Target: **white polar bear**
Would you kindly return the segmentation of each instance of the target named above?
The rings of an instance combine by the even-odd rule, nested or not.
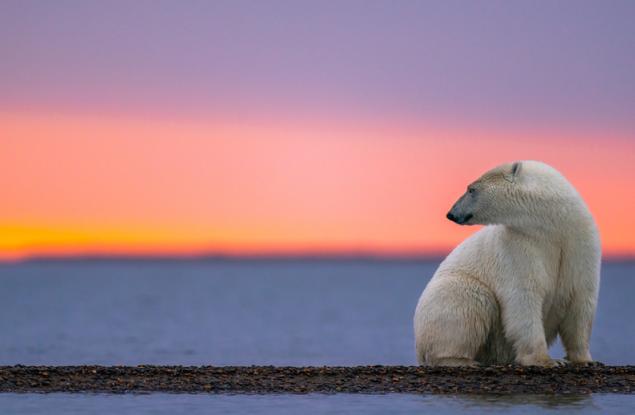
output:
[[[552,366],[560,363],[549,358],[548,347],[559,334],[566,351],[566,359],[573,363],[590,363],[589,340],[598,297],[601,251],[597,227],[586,205],[575,189],[558,171],[543,163],[535,161],[524,161],[502,165],[489,171],[469,186],[447,215],[450,220],[462,225],[482,224],[488,225],[461,243],[441,264],[419,299],[414,318],[414,328],[417,358],[420,364],[450,366],[517,363],[524,365]]]

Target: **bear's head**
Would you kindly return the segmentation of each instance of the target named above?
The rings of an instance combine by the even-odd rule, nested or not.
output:
[[[516,225],[520,226],[533,225],[540,226],[550,219],[557,219],[553,217],[554,210],[559,215],[566,215],[567,207],[576,200],[574,196],[575,191],[562,175],[551,167],[543,163],[535,161],[521,161],[501,165],[487,172],[468,186],[466,193],[456,202],[448,213],[447,218],[461,225],[490,224]]]

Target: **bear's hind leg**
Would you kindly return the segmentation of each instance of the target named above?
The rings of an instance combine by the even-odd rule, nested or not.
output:
[[[417,307],[415,328],[418,359],[420,364],[436,366],[476,366],[476,356],[483,347],[488,337],[497,308],[493,297],[488,288],[478,281],[472,278],[464,276],[448,276],[429,287],[430,291],[425,294]]]

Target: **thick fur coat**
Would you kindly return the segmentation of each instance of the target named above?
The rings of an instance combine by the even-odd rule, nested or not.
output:
[[[571,184],[555,169],[541,162],[524,161],[502,165],[489,171],[470,185],[448,214],[448,218],[460,224],[481,224],[486,226],[461,243],[441,264],[421,295],[414,315],[414,328],[417,359],[420,364],[450,366],[517,363],[524,365],[552,366],[558,364],[548,355],[548,347],[559,335],[566,351],[566,360],[575,363],[590,363],[592,359],[589,349],[589,341],[598,297],[601,251],[599,236],[595,222],[583,200]]]

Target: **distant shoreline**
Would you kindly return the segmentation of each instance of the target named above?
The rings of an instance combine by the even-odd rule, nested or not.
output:
[[[206,254],[202,255],[85,255],[63,256],[36,256],[14,259],[0,259],[0,266],[8,264],[65,263],[94,263],[127,262],[131,263],[156,262],[176,263],[183,262],[225,262],[229,263],[238,262],[332,262],[348,263],[363,262],[386,263],[439,263],[445,258],[446,254],[405,255],[381,254],[315,254],[281,255],[273,254],[251,255],[213,254]],[[635,263],[635,256],[608,255],[603,257],[603,263]]]
[[[1,264],[60,262],[177,262],[295,262],[427,262],[441,262],[446,255],[355,255],[325,255],[317,254],[295,255],[235,255],[213,254],[211,255],[171,256],[161,256],[141,255],[137,256],[115,255],[111,256],[105,255],[52,256],[36,256],[12,260],[0,261]]]
[[[237,393],[256,394],[279,393],[368,393],[372,394],[395,393],[476,394],[567,394],[614,393],[629,394],[635,392],[635,366],[607,366],[593,367],[569,366],[549,369],[536,367],[503,366],[476,368],[437,368],[393,366],[325,367],[283,367],[263,366],[235,367],[129,366],[0,366],[0,392],[34,392],[39,393],[64,392],[134,393],[157,392],[186,393]]]

